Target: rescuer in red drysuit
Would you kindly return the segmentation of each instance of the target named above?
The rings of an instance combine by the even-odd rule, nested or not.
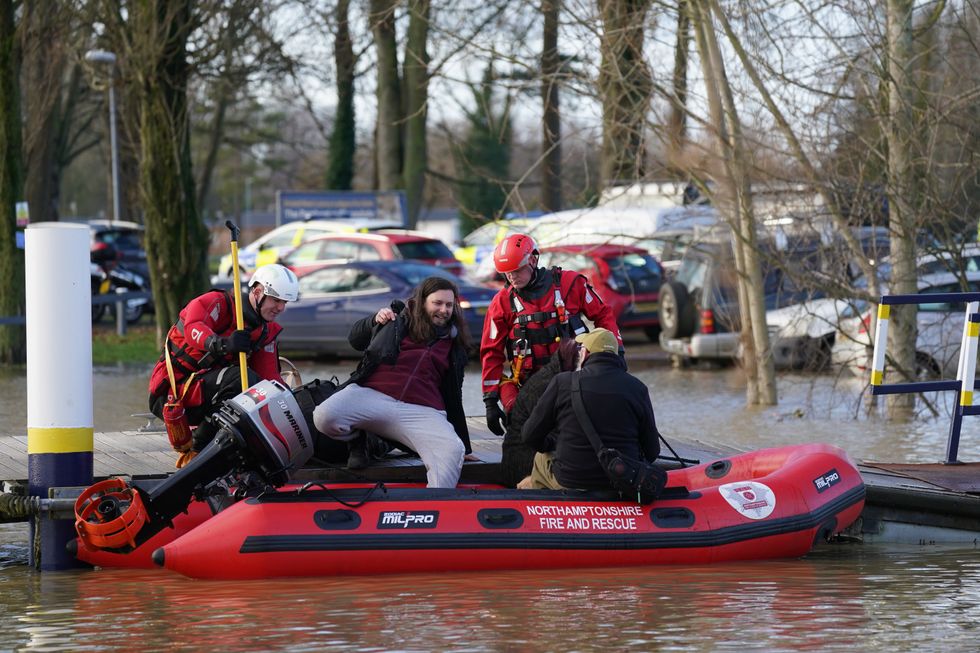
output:
[[[604,303],[582,274],[557,268],[537,268],[539,252],[533,239],[526,234],[514,233],[504,238],[497,246],[493,254],[496,271],[504,275],[507,283],[492,300],[485,319],[481,342],[482,388],[489,430],[498,435],[504,435],[503,423],[516,398],[522,383],[549,360],[563,338],[572,337],[587,331],[582,316],[615,334],[622,352],[622,339],[610,307]]]
[[[190,425],[197,425],[192,443],[173,443],[177,451],[182,454],[178,467],[187,462],[214,437],[218,427],[208,417],[218,410],[222,402],[241,393],[242,387],[238,353],[247,353],[248,386],[264,379],[282,382],[276,338],[283,328],[275,321],[289,302],[298,299],[298,279],[292,271],[278,264],[259,267],[249,280],[249,291],[243,304],[244,330],[237,330],[233,291],[212,290],[190,301],[180,312],[178,321],[169,331],[165,345],[173,368],[179,400],[183,405]],[[165,402],[173,399],[164,353],[160,358],[151,374],[149,385],[149,406],[152,413],[162,419]]]

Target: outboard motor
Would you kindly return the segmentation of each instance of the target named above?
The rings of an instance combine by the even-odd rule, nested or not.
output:
[[[93,485],[80,495],[75,505],[76,529],[82,541],[91,548],[121,549],[135,548],[172,523],[174,517],[185,511],[195,494],[220,481],[239,486],[250,474],[258,476],[259,485],[278,487],[286,483],[293,471],[299,469],[313,455],[315,430],[291,390],[274,381],[263,380],[236,397],[226,401],[213,417],[220,427],[213,440],[185,466],[150,490],[127,485],[120,479],[111,479]]]

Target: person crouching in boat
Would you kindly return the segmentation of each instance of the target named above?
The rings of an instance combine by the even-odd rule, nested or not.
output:
[[[531,476],[531,486],[535,489],[610,489],[609,479],[573,409],[571,386],[573,374],[579,374],[583,404],[604,446],[617,449],[626,456],[655,462],[660,450],[659,437],[648,389],[644,383],[627,372],[625,364],[618,353],[618,339],[609,330],[599,328],[575,338],[580,345],[581,371],[559,373],[551,381],[523,427],[522,436],[525,442],[536,449]],[[549,436],[557,428],[557,441],[551,442]],[[553,444],[554,452],[548,453]]]
[[[276,321],[288,302],[298,300],[299,286],[297,276],[283,265],[271,264],[257,268],[248,282],[247,301],[242,301],[245,329],[237,331],[233,291],[212,290],[192,300],[181,310],[176,324],[169,330],[162,355],[153,369],[149,383],[149,408],[153,414],[162,419],[165,405],[176,398],[183,406],[190,426],[197,426],[192,441],[172,444],[179,455],[176,467],[182,467],[216,435],[217,425],[207,418],[218,410],[224,401],[240,394],[242,389],[239,353],[247,353],[248,386],[263,380],[274,380],[286,385],[280,374],[277,338],[282,328]],[[168,371],[168,358],[173,371],[176,388],[172,390]]]
[[[314,424],[319,432],[334,439],[349,441],[357,436],[357,429],[366,429],[377,435],[406,446],[418,454],[426,468],[428,488],[451,488],[457,485],[465,455],[472,452],[462,402],[462,385],[467,355],[468,335],[459,311],[459,292],[454,282],[441,277],[428,277],[416,287],[406,305],[397,302],[353,324],[348,339],[353,348],[365,354],[347,382],[313,411]]]
[[[501,448],[500,480],[503,485],[523,489],[531,489],[531,479],[530,475],[536,450],[524,442],[521,432],[524,424],[539,401],[552,378],[558,373],[576,369],[579,345],[571,338],[564,338],[549,361],[539,369],[522,385],[510,411]]]
[[[538,267],[539,251],[533,238],[523,233],[511,233],[495,247],[493,258],[496,271],[505,277],[506,285],[493,298],[487,311],[481,338],[481,381],[488,428],[497,435],[503,435],[508,416],[523,384],[547,362],[557,349],[561,338],[574,336],[587,331],[583,316],[616,335],[620,352],[624,351],[615,316],[609,306],[605,304],[583,274],[555,267],[550,269]]]

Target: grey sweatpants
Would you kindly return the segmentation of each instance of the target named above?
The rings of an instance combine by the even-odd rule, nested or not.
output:
[[[364,429],[409,447],[418,453],[427,471],[427,486],[431,488],[454,488],[459,480],[464,457],[465,448],[443,411],[429,407],[400,401],[372,389],[350,384],[327,399],[315,408],[313,415],[314,424],[320,432],[332,438],[344,441],[354,438],[353,429]]]

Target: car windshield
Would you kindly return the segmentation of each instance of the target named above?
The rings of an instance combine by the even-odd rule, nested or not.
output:
[[[396,244],[396,248],[400,254],[405,259],[448,259],[453,257],[451,250],[442,242],[438,240],[420,240],[418,241],[409,241]]]
[[[642,254],[631,253],[607,258],[606,259],[610,272],[610,287],[627,289],[637,292],[654,292],[658,290],[663,280],[660,266],[652,256]]]

